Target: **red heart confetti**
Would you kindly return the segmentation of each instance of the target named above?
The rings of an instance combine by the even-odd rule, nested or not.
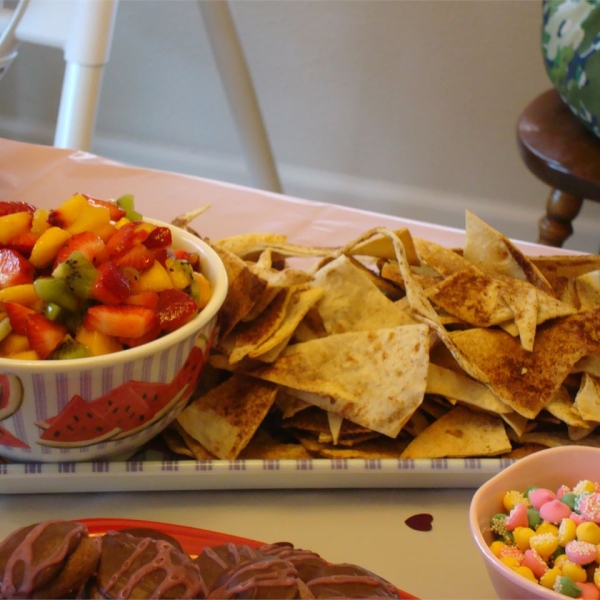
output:
[[[433,515],[426,513],[419,513],[411,516],[405,520],[405,524],[413,530],[427,532],[432,530]]]

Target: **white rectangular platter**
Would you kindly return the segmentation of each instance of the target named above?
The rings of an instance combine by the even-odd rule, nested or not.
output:
[[[119,462],[0,464],[0,494],[46,493],[151,491],[170,490],[199,490],[335,488],[476,488],[514,461],[506,459],[468,459],[405,460],[387,459],[240,460],[236,461],[152,460],[134,460]]]
[[[147,217],[168,221],[181,214],[208,204],[210,208],[191,225],[203,236],[214,239],[250,232],[270,232],[288,235],[289,242],[321,246],[343,245],[373,227],[409,228],[412,234],[451,247],[463,245],[464,231],[336,205],[319,203],[173,173],[129,167],[86,153],[0,140],[0,158],[3,168],[0,178],[0,199],[30,201],[41,207],[56,207],[77,190],[101,198],[115,198],[129,192],[135,196],[136,207]],[[475,488],[513,461],[502,459],[370,460],[348,459],[212,461],[170,460],[148,456],[144,459],[116,462],[41,464],[0,464],[0,494],[29,493],[166,490],[311,488]],[[556,254],[562,250],[520,242],[523,250],[531,254]]]

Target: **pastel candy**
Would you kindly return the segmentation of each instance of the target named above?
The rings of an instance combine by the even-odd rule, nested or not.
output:
[[[569,517],[571,514],[571,509],[559,500],[555,498],[547,502],[542,505],[539,510],[542,519],[554,524],[559,524],[563,518]]]
[[[600,523],[600,493],[592,493],[582,498],[579,504],[579,511],[581,515],[585,520]]]
[[[586,521],[581,515],[575,512],[572,512],[569,516],[570,519],[577,525],[578,525]]]
[[[541,578],[548,569],[546,562],[542,559],[536,551],[531,549],[527,549],[524,553],[524,557],[522,563],[521,561],[521,566],[525,566],[529,568],[538,580]]]
[[[581,594],[578,599],[585,600],[600,600],[600,590],[595,584],[590,582],[584,583],[577,583],[578,587],[581,588]]]
[[[522,503],[516,504],[514,508],[510,511],[508,518],[506,522],[506,527],[509,531],[513,531],[517,527],[527,527],[529,524],[528,514],[526,505]]]
[[[598,556],[598,550],[596,545],[584,541],[576,540],[572,540],[565,545],[565,553],[571,562],[581,565],[586,565],[595,561]]]
[[[548,502],[557,498],[556,494],[550,490],[545,488],[536,488],[529,493],[528,497],[530,502],[533,507],[539,510],[542,505]]]

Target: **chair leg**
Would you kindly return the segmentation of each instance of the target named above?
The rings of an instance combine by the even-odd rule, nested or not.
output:
[[[549,195],[546,206],[546,215],[539,220],[539,234],[538,243],[556,247],[561,247],[565,241],[573,232],[572,222],[580,212],[584,199],[568,194],[555,188]]]

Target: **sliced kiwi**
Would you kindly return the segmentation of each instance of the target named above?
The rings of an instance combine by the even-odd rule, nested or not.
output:
[[[69,287],[78,297],[86,299],[90,297],[93,285],[96,280],[98,275],[98,271],[88,259],[80,251],[73,251],[68,259],[58,265],[52,272],[53,277],[66,281]]]
[[[88,346],[79,342],[74,340],[71,336],[66,336],[64,340],[59,345],[51,354],[48,358],[52,360],[60,360],[80,358],[84,358],[93,356],[92,352]]]
[[[118,207],[126,211],[126,218],[130,221],[139,221],[143,220],[143,216],[135,210],[134,205],[134,196],[131,194],[126,194],[117,199],[116,203]]]
[[[45,277],[37,279],[34,283],[34,289],[37,296],[49,306],[54,305],[70,311],[75,312],[79,310],[81,305],[81,301],[71,288],[65,279],[53,277]],[[56,320],[49,316],[56,310],[50,307],[46,316],[52,320]]]

